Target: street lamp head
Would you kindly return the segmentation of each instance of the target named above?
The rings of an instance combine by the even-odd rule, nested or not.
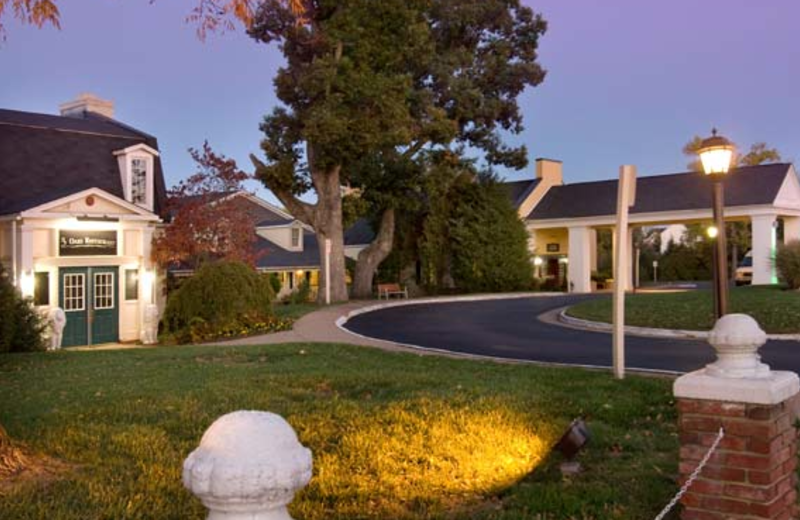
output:
[[[732,142],[724,137],[717,134],[716,127],[712,131],[712,136],[703,140],[698,151],[703,167],[705,174],[709,175],[720,174],[727,174],[731,166],[735,148]]]

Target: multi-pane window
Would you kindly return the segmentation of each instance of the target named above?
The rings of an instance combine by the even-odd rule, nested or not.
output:
[[[147,201],[147,172],[148,162],[146,158],[133,158],[131,161],[131,202],[140,205],[146,205]]]
[[[292,228],[291,233],[291,244],[293,248],[298,248],[300,245],[300,229],[298,228]]]
[[[81,311],[85,310],[85,279],[84,274],[78,273],[74,274],[64,274],[64,311]]]
[[[110,309],[114,308],[114,278],[113,273],[94,273],[94,299],[93,306],[95,310]]]

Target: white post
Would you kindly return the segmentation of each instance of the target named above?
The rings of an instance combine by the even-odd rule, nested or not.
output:
[[[203,435],[200,446],[189,455],[183,464],[183,482],[185,487],[199,498],[209,510],[208,520],[292,520],[286,506],[293,500],[295,493],[307,485],[312,475],[312,453],[300,444],[292,427],[280,416],[270,412],[238,411],[223,416],[216,420]]]
[[[330,239],[326,238],[325,241],[325,297],[326,305],[330,305],[330,259],[332,244]]]
[[[657,274],[658,266],[658,262],[659,261],[655,260],[653,262],[653,282],[656,283],[658,282]]]
[[[776,231],[775,227],[776,219],[776,215],[760,215],[751,217],[752,227],[752,260],[753,266],[752,285],[764,285],[777,283],[777,277],[774,262],[774,257],[776,245]]]
[[[626,285],[629,279],[629,246],[628,219],[629,207],[633,205],[635,200],[636,178],[636,167],[629,165],[622,165],[620,169],[620,175],[618,187],[616,227],[614,231],[616,236],[616,244],[614,264],[615,271],[614,276],[615,281],[613,296],[613,366],[615,378],[624,379],[625,365],[624,322],[625,322],[624,307]]]

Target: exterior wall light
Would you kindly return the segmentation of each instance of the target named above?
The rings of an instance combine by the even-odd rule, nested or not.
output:
[[[20,281],[20,291],[23,297],[33,297],[34,293],[34,274],[30,271],[25,271],[21,274]]]
[[[709,238],[713,239],[717,238],[717,237],[719,233],[719,229],[715,226],[709,226],[706,231]]]
[[[534,266],[541,266],[543,263],[543,259],[540,257],[538,256],[533,259]]]

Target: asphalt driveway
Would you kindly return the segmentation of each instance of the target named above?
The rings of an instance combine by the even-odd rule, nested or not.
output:
[[[607,367],[611,367],[611,334],[578,330],[540,321],[538,315],[594,296],[559,296],[398,306],[358,315],[350,319],[345,326],[350,331],[373,338],[443,350],[512,359]],[[700,368],[714,359],[713,349],[705,341],[649,338],[628,336],[626,342],[626,365],[631,368],[686,372]],[[771,341],[761,349],[762,359],[774,369],[800,372],[800,341]]]

